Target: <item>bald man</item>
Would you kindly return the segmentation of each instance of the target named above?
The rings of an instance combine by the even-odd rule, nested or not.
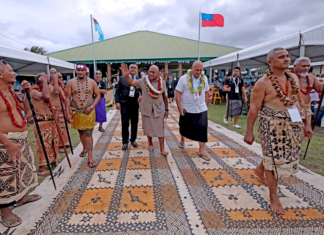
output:
[[[166,86],[165,82],[163,78],[159,76],[159,69],[156,65],[152,65],[149,69],[149,74],[143,78],[138,80],[132,80],[129,75],[128,65],[122,64],[120,69],[125,77],[128,84],[134,87],[141,88],[142,92],[142,99],[140,103],[140,108],[142,116],[142,120],[144,133],[147,136],[149,145],[148,149],[151,153],[154,149],[153,146],[152,137],[158,137],[160,146],[160,151],[161,155],[166,156],[168,155],[164,148],[164,112],[163,101],[167,112],[165,112],[166,118],[168,117],[168,101],[166,91]]]
[[[188,72],[180,78],[176,88],[176,101],[178,109],[180,113],[180,117],[179,124],[180,128],[181,140],[179,146],[180,148],[184,148],[185,143],[185,138],[187,138],[195,141],[199,141],[199,149],[198,156],[202,158],[207,161],[210,161],[210,159],[205,152],[204,148],[207,141],[208,116],[207,113],[208,96],[209,88],[207,77],[203,73],[203,65],[201,61],[195,61],[192,66],[192,70],[188,70]]]

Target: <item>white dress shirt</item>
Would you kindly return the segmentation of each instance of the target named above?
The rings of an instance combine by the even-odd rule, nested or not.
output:
[[[206,111],[207,111],[207,106],[205,102],[205,92],[209,92],[208,80],[207,82],[207,78],[205,75],[205,84],[201,91],[200,96],[199,94],[199,99],[197,100],[194,99],[194,94],[190,92],[189,86],[187,80],[187,76],[186,74],[182,76],[181,76],[179,80],[177,85],[176,90],[182,92],[181,99],[181,106],[189,113],[200,113]],[[196,88],[198,87],[199,79],[200,81],[201,77],[196,78],[192,76],[193,83],[193,87]]]

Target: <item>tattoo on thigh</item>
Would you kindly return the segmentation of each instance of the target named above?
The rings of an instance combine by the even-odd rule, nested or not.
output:
[[[84,134],[86,137],[91,137],[92,135],[92,130],[86,130],[85,129]]]

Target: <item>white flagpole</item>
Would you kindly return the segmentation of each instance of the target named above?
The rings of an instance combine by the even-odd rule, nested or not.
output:
[[[200,34],[201,20],[201,12],[199,12],[199,27],[198,42],[198,60],[200,60]]]
[[[91,26],[92,42],[93,57],[94,73],[94,77],[95,79],[96,69],[95,55],[94,44],[93,29],[93,20],[92,15],[90,16],[91,22]]]

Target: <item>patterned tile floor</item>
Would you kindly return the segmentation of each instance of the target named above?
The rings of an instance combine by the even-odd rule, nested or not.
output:
[[[314,188],[303,180],[292,177],[280,182],[279,193],[283,206],[287,209],[284,216],[279,216],[269,211],[268,189],[260,184],[253,173],[253,170],[261,158],[255,153],[234,141],[219,131],[209,128],[209,141],[206,148],[208,155],[212,158],[209,163],[197,157],[198,146],[196,142],[187,141],[185,150],[178,148],[178,141],[180,137],[178,130],[178,112],[172,109],[165,125],[166,148],[170,153],[166,159],[159,154],[159,148],[157,138],[154,142],[155,149],[153,153],[148,153],[146,140],[139,122],[139,148],[131,148],[126,151],[121,151],[121,135],[120,114],[116,113],[112,119],[96,145],[94,155],[99,164],[96,169],[89,169],[84,160],[41,218],[29,234],[198,234],[324,234],[324,213],[323,202],[324,192]]]

